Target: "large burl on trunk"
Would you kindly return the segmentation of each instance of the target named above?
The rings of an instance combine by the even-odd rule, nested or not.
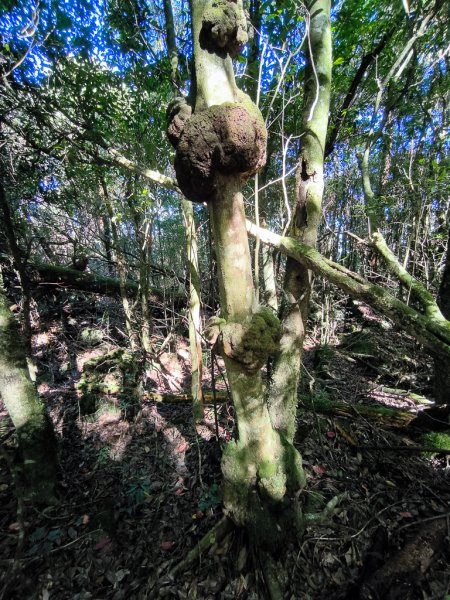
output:
[[[242,183],[265,164],[267,133],[259,108],[236,86],[231,60],[241,49],[247,38],[241,0],[192,0],[192,14],[195,68],[195,106],[190,106],[182,99],[177,99],[170,104],[167,110],[169,139],[176,149],[175,166],[179,185],[184,194],[193,202],[207,202],[209,210],[217,258],[221,308],[221,317],[212,319],[205,333],[224,359],[237,418],[238,439],[228,444],[222,458],[224,512],[237,524],[247,529],[253,542],[271,550],[281,549],[289,538],[297,535],[302,529],[303,518],[299,499],[305,480],[300,455],[293,445],[295,413],[289,404],[289,414],[281,419],[269,413],[268,391],[262,381],[261,368],[270,356],[279,353],[279,340],[286,336],[284,329],[271,309],[258,306],[255,298],[242,192]],[[329,26],[329,2],[325,12],[320,1],[318,11],[323,22]],[[285,424],[287,419],[293,420],[287,430],[276,426],[279,422]],[[281,411],[287,403],[279,403]]]
[[[233,103],[213,106],[189,116],[190,109],[183,99],[177,99],[169,105],[168,114],[169,120],[168,135],[171,142],[176,148],[175,167],[178,184],[184,195],[193,202],[212,201],[216,196],[218,179],[216,175],[239,175],[246,178],[256,173],[265,163],[265,157],[267,136],[264,124],[259,114],[252,115],[244,105]]]

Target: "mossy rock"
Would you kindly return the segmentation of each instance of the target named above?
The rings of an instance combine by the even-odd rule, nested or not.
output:
[[[117,409],[118,402],[111,397],[119,394],[136,399],[139,383],[139,366],[135,357],[124,349],[119,348],[87,361],[84,365],[82,376],[76,387],[82,394],[80,400],[80,411],[82,415],[97,413],[105,405],[108,411]]]

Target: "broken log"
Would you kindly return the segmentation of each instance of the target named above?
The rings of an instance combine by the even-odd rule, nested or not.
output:
[[[28,263],[28,273],[31,282],[42,287],[47,286],[51,288],[62,287],[109,296],[115,296],[120,294],[120,283],[118,279],[92,273],[82,272],[72,268],[44,263]],[[149,302],[155,305],[162,305],[168,301],[163,291],[156,288],[150,289],[148,298]],[[128,279],[125,284],[126,292],[131,296],[137,296],[139,289],[138,283]],[[178,308],[186,304],[186,298],[178,294],[174,296],[175,306]],[[166,295],[170,298],[170,292]]]

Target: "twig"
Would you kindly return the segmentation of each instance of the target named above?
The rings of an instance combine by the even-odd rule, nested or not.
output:
[[[185,559],[184,559],[174,567],[170,573],[173,579],[188,569],[201,555],[204,551],[215,543],[219,543],[232,528],[232,522],[226,517],[222,517],[214,527],[206,533],[206,535],[198,542],[194,548],[189,551]]]

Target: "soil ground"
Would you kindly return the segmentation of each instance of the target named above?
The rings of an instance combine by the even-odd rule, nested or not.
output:
[[[194,427],[190,403],[159,403],[144,399],[137,408],[128,397],[110,397],[119,409],[92,417],[80,416],[77,383],[87,360],[117,346],[119,340],[113,319],[105,321],[105,315],[117,312],[114,302],[61,293],[43,307],[33,344],[39,368],[38,388],[59,435],[61,468],[58,505],[43,510],[17,502],[14,483],[14,432],[0,404],[0,432],[4,450],[0,457],[0,597],[5,599],[102,600],[177,598],[203,600],[264,598],[263,574],[258,557],[250,552],[243,533],[234,531],[212,547],[186,572],[174,579],[169,572],[220,519],[220,458],[222,446],[234,435],[234,413],[229,401],[215,407],[208,407],[204,423]],[[308,482],[305,494],[308,508],[320,510],[337,495],[340,500],[326,524],[311,524],[298,544],[288,547],[282,560],[287,600],[372,598],[446,600],[450,597],[449,541],[450,497],[449,465],[445,454],[425,456],[418,452],[403,453],[387,449],[422,443],[413,427],[399,428],[387,417],[378,422],[358,414],[357,406],[385,404],[414,413],[424,409],[405,392],[431,397],[432,364],[413,341],[360,305],[339,320],[331,332],[314,323],[307,342],[299,410],[297,444],[302,454]],[[146,389],[163,392],[189,391],[189,361],[187,341],[179,336],[148,372]],[[350,413],[322,415],[319,407],[332,399],[353,408]],[[101,330],[100,339],[80,335],[88,327]],[[155,344],[164,337],[155,319]],[[216,368],[217,388],[227,389]],[[212,385],[208,371],[204,387]]]

